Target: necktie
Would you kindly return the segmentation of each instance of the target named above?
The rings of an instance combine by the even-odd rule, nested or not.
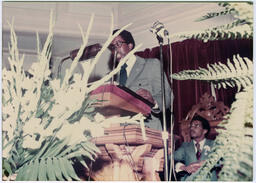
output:
[[[197,141],[196,145],[197,151],[196,155],[197,159],[198,160],[199,160],[201,155],[200,145]]]
[[[126,63],[121,67],[120,74],[119,84],[123,86],[125,85],[127,78],[127,71],[126,70],[127,64]]]

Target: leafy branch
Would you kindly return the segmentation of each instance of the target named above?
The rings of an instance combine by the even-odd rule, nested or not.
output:
[[[211,28],[201,31],[202,30],[195,31],[183,32],[172,35],[172,37],[186,38],[193,39],[204,40],[202,41],[207,42],[209,40],[214,40],[237,39],[252,39],[253,37],[253,8],[252,3],[248,2],[240,3],[230,3],[224,2],[226,3],[219,3],[219,5],[225,7],[225,10],[224,10],[217,12],[212,12],[196,20],[197,21],[202,21],[220,16],[229,15],[233,17],[233,21],[225,25],[222,25]]]
[[[228,58],[227,63],[227,65],[221,63],[221,62],[213,64],[207,64],[207,69],[203,68],[199,68],[198,70],[188,70],[182,71],[178,73],[173,74],[172,77],[177,80],[204,80],[212,82],[218,89],[222,87],[227,89],[227,86],[232,87],[238,87],[238,92],[239,90],[240,92],[241,88],[244,88],[253,84],[253,63],[250,59],[246,58],[241,58],[239,55],[235,56],[234,54],[233,59],[233,63],[234,61],[233,65]]]

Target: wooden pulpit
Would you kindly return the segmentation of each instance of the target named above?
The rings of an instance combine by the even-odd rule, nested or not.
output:
[[[98,181],[140,181],[138,180],[160,181],[158,172],[163,171],[164,163],[164,158],[162,136],[161,131],[147,128],[145,129],[145,133],[143,136],[140,125],[124,125],[120,124],[119,126],[115,126],[105,129],[104,136],[91,139],[101,151],[96,160],[92,165],[89,172],[87,170],[86,174],[90,176],[93,180]],[[97,100],[95,106],[97,111],[107,117],[116,115],[123,116],[127,115],[131,116],[138,113],[141,113],[147,117],[151,112],[151,108],[154,105],[132,91],[124,87],[108,84],[99,87],[91,93],[90,97]]]
[[[96,160],[92,165],[90,172],[86,172],[93,180],[98,181],[160,181],[159,172],[162,172],[164,167],[164,154],[162,136],[160,131],[148,128],[145,129],[146,133],[146,139],[143,139],[142,131],[139,125],[129,125],[125,126],[112,127],[105,129],[105,136],[95,138],[92,140],[101,151]]]

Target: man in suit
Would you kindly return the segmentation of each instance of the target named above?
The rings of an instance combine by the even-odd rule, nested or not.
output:
[[[117,81],[119,81],[119,84],[124,86],[130,89],[146,99],[156,105],[152,110],[151,114],[146,121],[145,124],[147,126],[154,129],[161,130],[162,128],[161,121],[157,115],[162,109],[162,105],[161,76],[160,61],[157,59],[145,59],[138,56],[133,55],[126,63],[122,68],[118,77],[117,76]],[[135,46],[135,42],[131,33],[125,30],[123,30],[118,36],[113,39],[110,46],[113,54],[116,50],[116,61],[118,62],[128,54]],[[170,107],[172,91],[165,74],[165,82],[166,104],[166,108]],[[119,30],[119,29],[113,31],[113,34]]]
[[[176,150],[174,154],[174,161],[176,162],[175,167],[176,173],[181,176],[180,180],[185,181],[188,177],[188,176],[194,173],[202,166],[204,162],[207,158],[214,141],[204,138],[206,137],[210,130],[210,126],[208,120],[207,120],[200,116],[194,116],[191,121],[190,128],[191,141],[189,142],[184,142],[181,146],[181,147]],[[212,174],[211,180],[213,181],[217,181],[216,171],[213,171]]]

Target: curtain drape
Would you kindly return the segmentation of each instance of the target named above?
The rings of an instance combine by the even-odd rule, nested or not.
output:
[[[163,45],[163,51],[164,69],[168,76],[170,73],[170,64],[172,64],[172,72],[175,73],[185,70],[192,70],[200,68],[198,67],[206,68],[206,65],[219,62],[226,64],[228,58],[232,61],[234,55],[238,54],[243,57],[249,57],[252,61],[253,47],[253,40],[229,40],[213,41],[209,41],[205,43],[201,41],[192,39],[188,39],[181,42],[176,42],[171,44],[172,56],[172,63],[170,63],[170,52],[169,45]],[[177,123],[185,117],[192,107],[194,105],[198,103],[201,96],[206,92],[211,93],[210,83],[203,81],[199,81],[191,80],[181,81],[173,80],[173,86],[174,100],[173,104],[174,112],[174,133],[178,135],[178,127]],[[223,101],[225,105],[230,107],[234,99],[236,88],[229,88],[227,89],[215,89],[216,95],[218,101]],[[150,48],[145,49],[144,51],[136,52],[136,54],[144,58],[160,58],[159,46],[150,49]]]

